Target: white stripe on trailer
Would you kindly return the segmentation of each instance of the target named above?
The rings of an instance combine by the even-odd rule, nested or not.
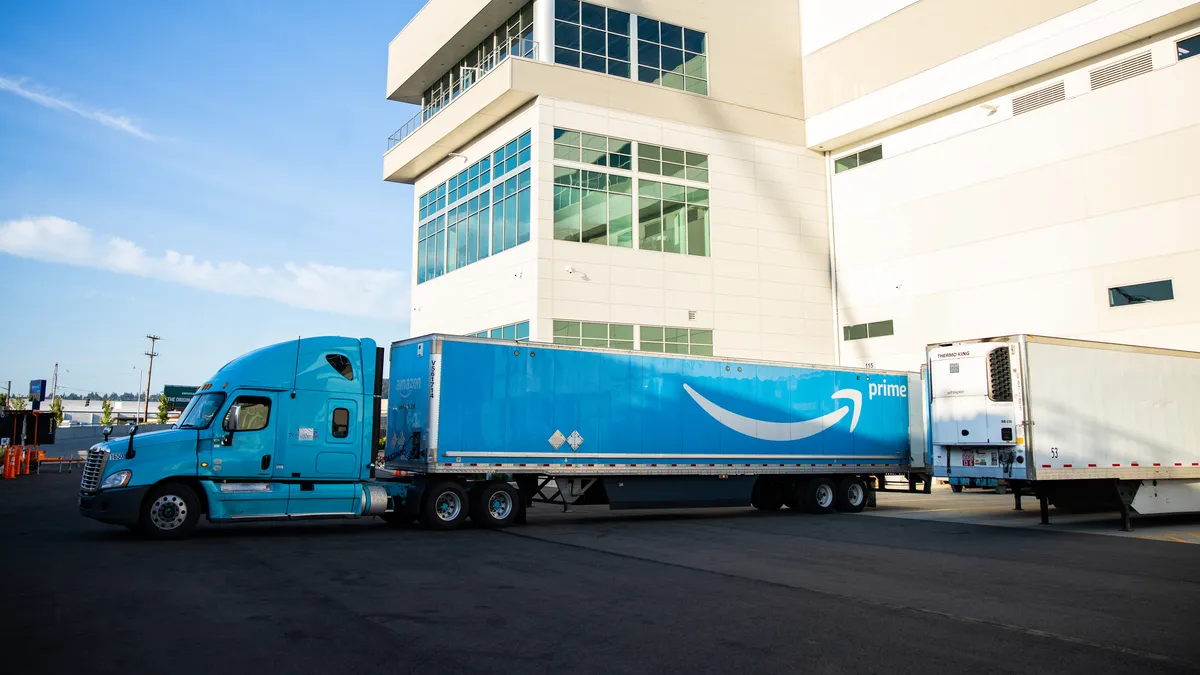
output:
[[[447,457],[452,456],[456,458],[494,457],[517,458],[521,457],[540,458],[560,458],[570,460],[579,458],[620,460],[625,459],[695,459],[728,460],[826,460],[843,459],[847,462],[851,460],[894,460],[897,464],[904,463],[904,458],[893,455],[874,455],[845,457],[837,455],[793,455],[771,454],[667,454],[641,453],[618,454],[600,453],[536,453],[514,452],[467,452],[444,452]]]

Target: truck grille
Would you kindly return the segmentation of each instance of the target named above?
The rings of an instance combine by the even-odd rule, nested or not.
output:
[[[1008,347],[1003,347],[990,352],[987,357],[988,367],[988,395],[993,401],[1004,402],[1009,402],[1013,401],[1012,392],[1011,362]]]
[[[92,448],[89,452],[83,469],[80,487],[83,492],[94,492],[98,490],[108,458],[108,451],[97,448]]]

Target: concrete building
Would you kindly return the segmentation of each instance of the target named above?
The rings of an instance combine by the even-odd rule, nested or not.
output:
[[[387,97],[421,106],[416,116],[393,136],[384,161],[384,179],[416,186],[411,331],[480,334],[620,348],[914,369],[929,342],[1014,332],[1033,332],[1200,349],[1200,305],[1196,305],[1200,171],[1191,156],[1200,146],[1200,58],[1200,3],[1175,0],[761,0],[734,3],[728,0],[431,0],[389,46]]]

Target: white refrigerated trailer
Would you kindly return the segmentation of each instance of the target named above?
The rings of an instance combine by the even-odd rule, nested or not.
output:
[[[1069,509],[1111,508],[1120,512],[1124,529],[1130,529],[1130,515],[1200,512],[1200,353],[1024,335],[931,345],[928,350],[932,467],[936,477],[989,478],[1009,480],[1019,509],[1022,487],[1031,486],[1041,502],[1042,523],[1048,523],[1048,505]]]

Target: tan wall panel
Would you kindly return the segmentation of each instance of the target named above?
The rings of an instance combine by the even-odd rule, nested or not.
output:
[[[921,0],[806,57],[803,66],[806,112],[809,116],[821,113],[1088,4],[1092,0]]]

